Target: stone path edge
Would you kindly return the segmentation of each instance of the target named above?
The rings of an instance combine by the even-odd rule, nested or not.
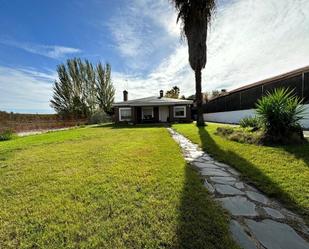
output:
[[[285,208],[277,201],[266,196],[253,186],[242,180],[239,173],[233,168],[226,164],[217,161],[188,139],[170,127],[167,129],[173,138],[179,145],[182,151],[184,157],[188,164],[198,171],[204,181],[204,185],[216,201],[225,209],[229,212],[231,218],[230,229],[232,235],[235,241],[242,247],[246,249],[305,249],[309,249],[309,230],[302,218],[296,214]]]

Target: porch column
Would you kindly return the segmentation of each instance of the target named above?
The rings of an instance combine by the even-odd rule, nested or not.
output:
[[[174,122],[174,108],[173,110],[174,106],[169,106],[169,122]]]
[[[136,107],[132,107],[132,120],[133,124],[137,124],[138,123],[137,120],[138,122],[137,115],[137,108]]]

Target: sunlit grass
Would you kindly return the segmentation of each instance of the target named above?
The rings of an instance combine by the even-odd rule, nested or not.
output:
[[[172,125],[175,129],[196,143],[203,147],[203,149],[210,153],[219,160],[227,163],[239,170],[244,178],[255,185],[261,190],[270,196],[278,199],[291,209],[301,214],[309,224],[309,144],[271,147],[249,144],[245,144],[234,142],[215,134],[216,128],[222,125],[210,123],[206,128],[198,128],[193,124],[178,124]]]
[[[221,209],[213,202],[204,188],[196,172],[186,165],[178,147],[164,127],[116,127],[108,125],[95,128],[89,127],[19,138],[0,143],[0,248],[236,248],[228,232],[228,220]]]

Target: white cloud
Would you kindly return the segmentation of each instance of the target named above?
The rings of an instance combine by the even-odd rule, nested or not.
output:
[[[205,73],[204,84],[208,89],[222,87],[231,89],[238,86],[243,85],[301,67],[309,64],[309,2],[305,0],[283,0],[279,1],[273,0],[266,1],[250,0],[239,0],[223,7],[218,12],[209,37],[208,63]]]
[[[203,90],[209,90],[225,88],[229,90],[309,64],[309,0],[270,0],[266,1],[252,0],[226,1],[220,5],[210,31],[208,42],[208,62],[206,68],[203,72]],[[131,69],[127,72],[113,72],[113,79],[116,89],[116,101],[122,100],[122,90],[128,89],[130,99],[144,97],[152,95],[158,95],[160,89],[167,90],[176,85],[180,87],[181,94],[189,95],[195,92],[194,74],[188,63],[188,57],[186,44],[179,41],[179,27],[175,24],[176,14],[168,0],[134,0],[126,11],[117,14],[110,24],[110,28],[116,41],[116,45],[124,59],[123,64],[131,64]],[[22,108],[41,108],[48,109],[51,96],[51,83],[55,77],[53,73],[43,74],[33,69],[29,72],[24,69],[13,69],[1,67],[0,72],[0,106],[7,109],[11,107]],[[59,56],[64,51],[48,50],[53,52],[51,56]],[[158,63],[153,63],[153,59],[159,54]],[[149,68],[146,75],[143,71],[145,65]]]
[[[42,113],[49,113],[53,112],[49,105],[49,101],[52,95],[52,83],[56,78],[56,74],[48,74],[27,69],[19,68],[12,68],[0,66],[0,104],[1,110],[11,111],[26,112],[33,112],[33,110]]]
[[[309,64],[309,0],[271,0],[267,1],[251,0],[236,0],[220,4],[210,30],[208,42],[208,62],[206,68],[203,72],[203,90],[209,90],[225,88],[231,90],[239,86],[244,85],[301,67]],[[148,75],[129,75],[118,73],[114,74],[114,80],[118,92],[117,99],[122,100],[121,91],[128,86],[129,94],[132,98],[157,94],[160,89],[166,90],[175,85],[179,86],[183,94],[188,95],[194,93],[194,75],[188,64],[187,45],[178,43],[172,51],[161,61],[160,65],[152,69]],[[160,8],[167,11],[162,12],[160,18],[155,18],[157,13],[150,8],[147,15],[152,16],[153,20],[165,30],[171,30],[167,33],[173,40],[179,40],[179,28],[175,26],[172,18],[168,1],[160,2]],[[146,46],[142,39],[140,47]],[[136,1],[142,4],[142,0]],[[167,46],[161,42],[161,46]]]
[[[155,59],[160,54],[167,52],[177,43],[178,39],[174,39],[179,32],[179,28],[176,24],[176,15],[171,5],[165,0],[159,0],[155,1],[151,0],[134,0],[127,5],[123,6],[107,24],[112,34],[116,47],[124,59],[123,63],[127,68],[135,70],[143,70],[151,68],[155,63]]]
[[[67,55],[79,53],[81,52],[81,50],[76,48],[62,46],[52,45],[45,45],[29,43],[24,42],[20,42],[8,39],[0,39],[0,43],[18,48],[34,54],[38,54],[47,57],[54,59],[59,59],[64,57]]]

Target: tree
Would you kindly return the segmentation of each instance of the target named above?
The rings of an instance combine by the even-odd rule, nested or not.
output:
[[[68,59],[66,64],[61,64],[57,66],[58,77],[58,81],[55,81],[53,89],[53,96],[51,101],[51,105],[57,113],[64,117],[88,118],[96,112],[99,107],[106,112],[111,112],[111,105],[114,99],[115,91],[111,81],[111,68],[108,63],[104,68],[100,62],[97,66],[93,66],[88,60],[83,61],[77,57],[73,59]]]
[[[206,92],[202,93],[202,99],[203,103],[207,103],[208,102],[210,98],[209,96],[210,96],[209,92]],[[195,94],[189,96],[185,99],[196,101],[196,99]]]
[[[218,90],[213,90],[211,94],[211,98],[215,98],[220,96],[220,91]]]
[[[97,74],[97,79],[96,83],[97,89],[97,98],[99,106],[105,112],[109,114],[111,113],[112,105],[114,101],[115,89],[112,83],[111,78],[111,66],[107,63],[104,68],[101,63],[99,63],[96,68]]]
[[[206,65],[207,59],[207,45],[206,45],[208,25],[209,25],[213,12],[215,8],[215,0],[173,0],[178,14],[177,23],[180,19],[182,22],[182,29],[188,43],[189,62],[191,67],[195,73],[196,100],[198,113],[197,118],[197,126],[205,126],[203,115],[202,100],[203,102],[202,89],[202,69],[204,69]]]
[[[72,83],[66,68],[65,65],[62,64],[57,66],[57,70],[59,81],[55,81],[53,88],[53,98],[51,101],[51,105],[55,110],[56,112],[62,116],[63,116],[67,117],[73,110],[73,104],[72,87]]]
[[[165,95],[165,97],[178,99],[179,97],[180,91],[179,87],[175,86],[172,88],[172,89],[167,91]]]

